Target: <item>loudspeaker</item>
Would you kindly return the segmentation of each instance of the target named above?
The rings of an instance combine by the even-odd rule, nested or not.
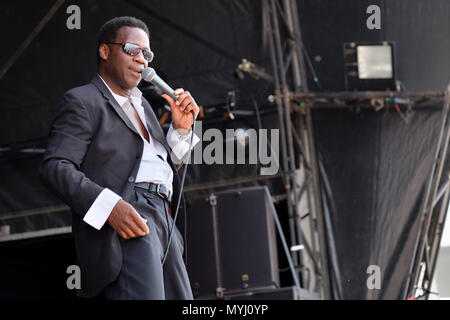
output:
[[[188,220],[186,237],[187,245],[187,268],[193,291],[194,298],[200,299],[219,298],[226,294],[244,292],[260,288],[272,288],[279,287],[278,261],[275,229],[273,215],[269,205],[264,186],[230,190],[191,199],[186,202]]]

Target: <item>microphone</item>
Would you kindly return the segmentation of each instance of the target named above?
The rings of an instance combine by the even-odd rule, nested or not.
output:
[[[150,82],[156,86],[160,89],[165,93],[172,97],[175,100],[177,100],[178,96],[173,94],[174,90],[158,76],[153,68],[149,67],[147,67],[142,71],[141,75],[143,80]]]

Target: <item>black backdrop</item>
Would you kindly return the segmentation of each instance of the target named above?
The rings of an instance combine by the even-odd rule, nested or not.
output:
[[[337,260],[340,272],[339,279],[344,299],[401,299],[409,269],[419,225],[420,209],[429,175],[435,154],[441,119],[441,110],[418,109],[409,123],[405,123],[399,115],[394,112],[388,113],[364,109],[360,114],[346,110],[322,110],[313,113],[318,154],[321,160],[321,171],[323,190],[322,194],[330,214],[336,248]],[[379,267],[381,279],[381,290],[370,290],[367,286],[368,273],[367,269],[371,264]]]

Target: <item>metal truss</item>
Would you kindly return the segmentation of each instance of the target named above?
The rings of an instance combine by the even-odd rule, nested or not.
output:
[[[442,110],[442,121],[433,164],[421,209],[419,224],[419,233],[416,239],[413,258],[410,265],[410,269],[403,297],[405,299],[427,299],[430,293],[431,286],[434,273],[442,235],[445,220],[448,209],[449,199],[450,172],[448,170],[444,172],[444,167],[447,157],[448,146],[450,139],[450,115],[449,111],[450,97],[450,84],[445,93],[444,106]]]
[[[331,294],[327,263],[327,250],[320,192],[318,169],[314,141],[310,109],[306,108],[295,120],[293,115],[293,104],[290,97],[292,93],[304,92],[308,90],[303,55],[304,49],[302,43],[297,4],[296,0],[264,0],[263,5],[263,18],[265,31],[273,69],[274,95],[280,127],[282,177],[286,194],[291,250],[291,254],[303,288],[320,292],[322,299],[328,299],[333,298]],[[294,141],[300,151],[299,159],[300,169],[296,169],[296,155],[294,149]],[[294,81],[289,82],[288,77]]]

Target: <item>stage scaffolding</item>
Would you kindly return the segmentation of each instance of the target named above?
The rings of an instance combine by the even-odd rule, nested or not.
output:
[[[300,93],[308,91],[304,58],[304,47],[302,43],[297,2],[292,0],[266,0],[263,4],[263,13],[264,29],[273,69],[274,94],[273,98],[277,106],[281,140],[282,176],[286,195],[291,247],[300,249],[291,252],[296,271],[299,275],[302,288],[319,292],[324,300],[331,298],[324,224],[319,190],[318,171],[312,126],[310,109],[298,114],[298,119],[295,124],[291,115],[293,105],[290,98],[291,93]],[[294,140],[301,151],[300,160],[300,170],[296,168],[294,149]],[[306,282],[306,270],[312,271],[307,277],[313,281]],[[288,77],[293,77],[293,87],[289,86]],[[305,219],[309,222],[305,226]]]
[[[328,108],[370,108],[377,110],[392,108],[406,121],[412,113],[412,109],[425,107],[442,109],[442,120],[436,152],[420,214],[420,231],[417,237],[403,298],[427,298],[429,294],[448,206],[449,186],[449,172],[443,172],[450,135],[449,106],[449,97],[450,87],[444,92],[431,92],[415,93],[395,91],[375,92],[338,92],[316,93],[308,92],[304,59],[306,53],[301,36],[297,4],[295,0],[265,0],[263,7],[263,17],[273,69],[274,94],[271,98],[277,105],[281,139],[282,176],[286,192],[291,247],[298,246],[305,249],[291,252],[296,270],[299,274],[303,288],[310,289],[310,283],[305,283],[304,270],[313,270],[316,283],[313,290],[320,292],[322,299],[339,299],[343,296],[329,213],[321,197],[321,188],[311,115],[311,109]],[[300,168],[296,169],[295,163],[294,142],[300,151]],[[406,104],[406,112],[399,111],[397,103]],[[309,230],[305,233],[306,226],[302,219],[308,215]],[[293,81],[288,81],[289,74]]]
[[[424,197],[422,201],[419,221],[420,225],[419,232],[416,237],[415,245],[407,276],[407,283],[403,295],[403,299],[427,299],[430,291],[438,255],[443,230],[449,202],[449,189],[450,173],[444,170],[444,165],[447,159],[450,130],[449,108],[450,94],[450,85],[445,92],[429,92],[417,93],[388,91],[384,92],[343,92],[311,93],[289,93],[290,102],[296,103],[294,109],[297,113],[306,113],[313,109],[352,109],[357,113],[358,109],[367,108],[377,111],[390,109],[398,113],[407,122],[407,117],[401,114],[400,110],[395,108],[395,101],[402,101],[402,105],[406,105],[410,113],[414,109],[424,108],[441,109],[442,113],[439,135],[432,168],[428,180]],[[334,261],[331,261],[332,266],[331,273],[335,267]],[[332,243],[328,242],[329,248],[332,252]],[[328,224],[330,217],[324,217]]]

